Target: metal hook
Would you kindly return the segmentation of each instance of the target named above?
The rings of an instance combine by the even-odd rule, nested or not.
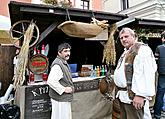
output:
[[[92,17],[95,18],[94,12],[92,10]]]

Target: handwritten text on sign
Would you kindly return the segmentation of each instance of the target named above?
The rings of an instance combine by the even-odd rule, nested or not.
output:
[[[34,115],[32,116],[36,118],[34,119],[38,119],[43,116],[43,117],[48,116],[50,116],[51,108],[51,103],[50,98],[48,94],[49,93],[49,89],[48,85],[35,85],[26,89],[26,103],[25,101],[26,105],[25,110],[28,110],[24,113],[28,116],[29,115]]]

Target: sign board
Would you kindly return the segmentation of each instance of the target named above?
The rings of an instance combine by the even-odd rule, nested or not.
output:
[[[47,57],[41,54],[39,54],[32,56],[29,60],[28,66],[29,66],[30,71],[34,73],[35,74],[41,74],[45,72],[48,68],[49,63]]]
[[[32,85],[30,86],[24,86],[20,87],[18,91],[17,90],[16,99],[16,105],[18,105],[20,107],[21,111],[21,119],[50,119],[51,115],[51,103],[49,95],[49,86],[47,85]]]

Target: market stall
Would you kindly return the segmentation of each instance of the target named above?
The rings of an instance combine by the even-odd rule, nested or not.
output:
[[[76,73],[80,72],[83,65],[92,65],[92,70],[98,67],[102,69],[101,67],[105,66],[105,62],[103,63],[102,61],[104,45],[107,40],[102,37],[97,39],[98,38],[89,39],[83,38],[79,36],[77,37],[73,37],[68,35],[62,30],[57,28],[58,26],[68,20],[68,13],[69,11],[70,20],[80,22],[90,23],[92,17],[101,20],[107,20],[109,25],[112,26],[112,24],[120,21],[128,17],[124,15],[114,14],[104,12],[78,9],[70,8],[67,10],[64,8],[57,7],[44,5],[37,5],[24,3],[14,2],[10,2],[9,6],[10,12],[11,21],[12,25],[17,22],[23,20],[34,21],[40,32],[39,38],[35,45],[37,48],[39,55],[42,48],[43,43],[44,46],[49,45],[49,51],[46,57],[51,65],[52,62],[57,55],[56,53],[58,44],[64,42],[68,42],[72,47],[71,53],[71,57],[68,64],[77,64]],[[74,81],[76,91],[74,95],[74,100],[72,106],[73,118],[76,119],[81,117],[83,119],[91,119],[89,118],[100,119],[109,118],[112,108],[111,103],[104,99],[98,89],[99,81],[103,78],[95,75],[97,74],[96,72],[93,79],[93,75],[83,76],[84,80],[81,80],[82,76]],[[44,73],[38,74],[30,74],[28,80],[30,79],[29,85],[25,85],[21,86],[18,95],[16,102],[21,108],[22,114],[22,118],[27,118],[27,115],[32,114],[31,118],[35,117],[35,119],[39,118],[48,119],[50,115],[50,101],[48,96],[48,92],[47,86],[43,80],[43,77],[46,77]],[[161,28],[165,23],[164,22],[140,19],[132,18],[124,21],[126,26],[138,26],[147,27],[151,26],[155,28],[155,24]],[[117,55],[116,53],[117,60],[123,50],[119,42],[117,42],[116,49]],[[31,46],[30,53],[33,58],[36,59],[34,54],[35,48]],[[38,66],[46,64],[40,62],[36,63],[34,59],[32,65]],[[48,74],[50,67],[48,66],[46,73]],[[25,98],[19,98],[23,96]],[[44,113],[47,112],[47,115]],[[33,97],[36,96],[37,98]]]
[[[102,23],[106,21],[106,25],[110,25],[127,17],[128,16],[122,15],[114,14],[97,11],[85,10],[70,8],[66,10],[65,8],[49,6],[47,5],[37,5],[24,3],[14,2],[10,2],[9,7],[10,14],[12,26],[12,35],[16,47],[21,48],[25,44],[21,43],[17,43],[18,38],[25,40],[17,35],[15,35],[14,31],[20,30],[19,28],[15,30],[14,27],[17,26],[17,22],[20,26],[24,23],[23,19],[24,20],[32,21],[31,20],[35,21],[34,29],[36,25],[39,30],[39,38],[37,42],[35,41],[38,36],[38,32],[36,27],[35,37],[32,36],[34,43],[30,43],[29,48],[29,53],[30,57],[28,59],[30,62],[28,67],[31,73],[27,77],[27,84],[18,87],[16,94],[15,104],[19,105],[21,110],[21,117],[26,119],[31,118],[40,118],[46,119],[50,118],[50,113],[51,109],[46,80],[43,79],[48,75],[50,68],[49,66],[52,62],[56,56],[57,47],[60,43],[64,42],[68,42],[72,47],[71,53],[71,57],[68,63],[71,64],[77,64],[76,73],[76,78],[74,80],[75,91],[74,98],[72,105],[73,118],[76,119],[81,117],[83,119],[93,118],[97,119],[111,117],[111,101],[106,100],[100,92],[98,86],[99,88],[99,83],[105,75],[105,73],[108,67],[107,67],[106,63],[102,62],[103,51],[105,42],[107,39],[104,38],[85,40],[86,36],[84,37],[79,37],[85,34],[82,34],[76,37],[74,36],[70,36],[61,29],[58,26],[68,20],[68,13],[71,20],[74,21],[84,23],[87,25],[90,25],[91,19],[93,17]],[[46,48],[47,44],[49,48],[45,59],[41,51]],[[40,58],[43,58],[43,60],[39,61]],[[45,48],[42,47],[44,44]],[[32,23],[28,22],[24,21],[27,23]],[[24,26],[24,31],[26,31]],[[36,73],[40,71],[43,72]],[[46,18],[49,17],[49,19]]]

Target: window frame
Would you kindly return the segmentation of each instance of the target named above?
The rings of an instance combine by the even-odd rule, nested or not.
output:
[[[80,4],[81,8],[84,9],[89,10],[90,0],[80,0],[81,3]]]

